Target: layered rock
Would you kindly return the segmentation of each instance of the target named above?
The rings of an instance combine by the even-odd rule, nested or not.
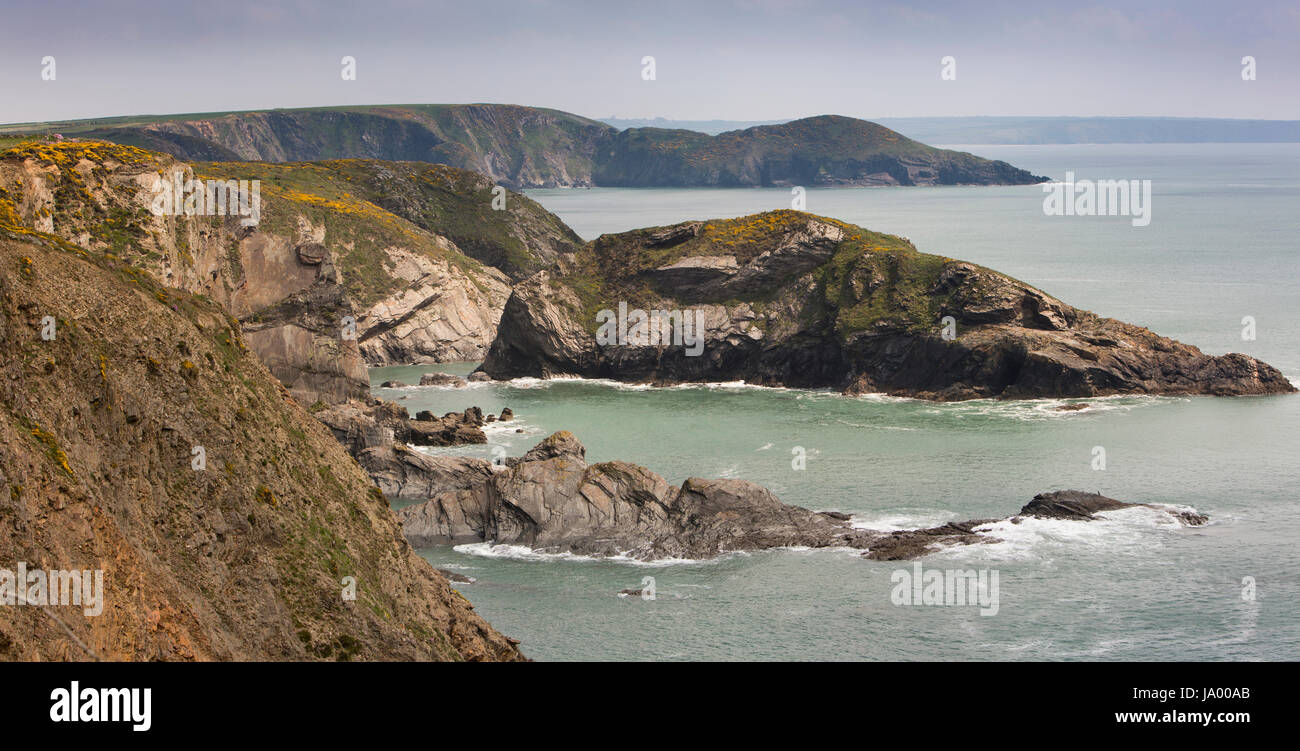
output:
[[[25,142],[0,154],[0,216],[9,226],[44,231],[150,272],[165,284],[211,297],[241,321],[249,344],[302,403],[337,403],[368,396],[364,365],[482,359],[494,334],[511,282],[505,273],[463,253],[446,232],[517,273],[539,267],[578,241],[575,234],[534,202],[516,193],[504,197],[506,210],[493,211],[491,186],[483,176],[443,166],[350,161],[287,165],[206,163],[192,166],[162,154],[106,143],[68,141],[60,143]],[[172,181],[178,174],[181,183],[198,177],[207,188],[233,180],[260,181],[260,212],[251,226],[228,205],[224,216],[151,211],[160,175]],[[375,204],[388,199],[393,212]]]
[[[816,512],[783,503],[767,489],[745,480],[690,478],[677,488],[644,467],[620,461],[587,464],[583,445],[570,433],[561,430],[521,456],[496,467],[485,462],[456,480],[427,484],[441,490],[429,500],[397,511],[405,536],[414,545],[481,543],[523,545],[539,552],[602,556],[627,556],[643,560],[668,558],[703,559],[727,553],[792,546],[817,548],[840,547],[864,549],[870,559],[891,560],[919,556],[949,545],[987,542],[996,539],[978,529],[997,520],[973,520],[931,529],[889,533],[853,527],[850,516],[834,512]],[[1093,494],[1066,491],[1037,496],[1018,516],[1094,518],[1096,513],[1135,506]],[[1167,511],[1178,521],[1190,525],[1204,523],[1205,517],[1154,506]]]
[[[448,456],[431,456],[411,449],[402,443],[365,448],[356,454],[356,459],[386,495],[398,498],[429,498],[448,491],[467,490],[486,482],[492,475],[491,464],[484,460],[470,457]]]
[[[0,561],[32,567],[102,571],[102,612],[88,617],[81,606],[0,606],[0,660],[520,660],[515,643],[495,631],[404,540],[384,498],[325,427],[313,419],[248,349],[236,321],[209,299],[164,287],[137,269],[85,251],[50,235],[0,227],[0,434]],[[54,338],[41,337],[46,315],[57,323]],[[355,583],[355,600],[344,597],[349,582]]]
[[[1244,354],[1213,356],[1140,327],[1074,308],[1031,286],[974,264],[918,252],[907,240],[801,212],[779,211],[737,219],[700,222],[602,236],[555,266],[516,285],[505,308],[498,334],[480,370],[494,378],[576,376],[657,383],[746,380],[750,384],[837,388],[852,394],[874,392],[941,400],[980,398],[1079,397],[1120,394],[1191,394],[1234,395],[1288,393],[1296,390],[1277,369]],[[647,326],[631,319],[642,310]]]

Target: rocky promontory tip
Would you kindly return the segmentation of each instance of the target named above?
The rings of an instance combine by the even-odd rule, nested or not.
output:
[[[522,545],[543,553],[569,553],[600,557],[625,556],[637,559],[704,559],[727,553],[786,547],[845,547],[865,550],[864,556],[877,560],[916,558],[946,546],[996,541],[983,527],[1001,520],[987,519],[950,523],[937,528],[886,532],[855,527],[850,516],[837,512],[816,512],[781,502],[769,489],[745,480],[691,478],[676,487],[644,467],[620,461],[587,464],[583,444],[572,434],[563,430],[544,439],[522,457],[509,459],[496,468],[479,459],[473,473],[462,473],[424,487],[434,492],[429,500],[397,511],[406,538],[414,545],[488,543]],[[1027,517],[1093,520],[1098,513],[1144,505],[1169,513],[1174,520],[1189,527],[1206,522],[1203,516],[1155,505],[1126,503],[1095,494],[1063,491],[1036,496],[1011,522]],[[441,457],[424,460],[433,465],[464,458]]]
[[[742,380],[757,385],[839,389],[847,394],[880,393],[945,401],[981,398],[1091,397],[1122,394],[1245,395],[1292,393],[1296,388],[1275,368],[1245,354],[1212,355],[1142,328],[1070,306],[1029,285],[975,264],[919,252],[908,240],[802,212],[782,210],[735,219],[688,223],[603,236],[555,265],[515,285],[481,371],[497,379],[567,375],[659,384]]]

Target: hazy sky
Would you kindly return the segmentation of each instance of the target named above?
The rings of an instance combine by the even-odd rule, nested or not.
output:
[[[505,102],[552,107],[594,117],[761,120],[834,113],[862,117],[961,115],[1149,115],[1300,119],[1300,1],[1252,2],[970,2],[879,3],[836,0],[664,0],[583,2],[502,0],[319,2],[284,0],[202,2],[5,0],[0,12],[0,122],[348,104],[458,102]],[[357,80],[342,81],[340,59],[347,54],[357,59]],[[957,80],[940,80],[940,59],[955,57]],[[1241,58],[1256,57],[1257,80],[1243,82]],[[656,81],[641,80],[642,57],[655,56]],[[42,81],[42,57],[55,57],[57,80]]]

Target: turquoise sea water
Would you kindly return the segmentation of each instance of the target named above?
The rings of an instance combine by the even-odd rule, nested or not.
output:
[[[912,565],[867,561],[847,551],[779,550],[702,562],[643,564],[539,556],[511,549],[433,548],[420,552],[437,564],[478,578],[461,588],[485,617],[537,659],[877,659],[1216,660],[1300,658],[1300,579],[1295,548],[1300,528],[1300,396],[1249,398],[1119,398],[1087,400],[1087,410],[1060,413],[1057,401],[934,403],[725,384],[657,389],[587,381],[518,381],[443,388],[375,389],[414,411],[512,407],[517,422],[489,428],[489,445],[441,450],[487,457],[496,445],[517,456],[553,430],[570,429],[587,445],[589,460],[622,459],[644,464],[676,483],[690,476],[745,478],[766,485],[788,503],[853,513],[859,524],[886,529],[1013,514],[1037,492],[1065,488],[1095,490],[1119,499],[1193,507],[1213,520],[1203,528],[1182,528],[1147,510],[1124,511],[1092,523],[1033,521],[996,528],[1004,543],[949,550],[923,560],[925,568],[992,569],[999,573],[999,612],[983,617],[975,607],[898,606],[891,603],[891,574]],[[1300,383],[1300,273],[1300,144],[1185,145],[975,146],[971,150],[1054,178],[1152,179],[1154,200],[1151,226],[1134,228],[1125,217],[1044,217],[1040,186],[808,190],[808,210],[911,238],[921,250],[979,262],[1032,283],[1074,305],[1140,324],[1216,353],[1242,351],[1261,357]],[[790,206],[788,190],[592,190],[536,190],[530,194],[584,235]],[[414,383],[427,370],[468,373],[473,364],[375,369],[373,384],[392,378]],[[617,597],[618,590],[638,587],[654,576],[656,600]],[[1242,316],[1256,318],[1257,339],[1241,340]],[[806,470],[792,469],[793,449],[807,453]],[[1244,577],[1255,579],[1255,599],[1242,599]],[[1106,469],[1093,469],[1096,446],[1105,449]]]

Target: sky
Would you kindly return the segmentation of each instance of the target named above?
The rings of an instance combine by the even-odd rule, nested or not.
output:
[[[320,2],[277,0],[207,2],[6,0],[0,11],[0,123],[135,115],[359,104],[498,102],[550,107],[593,117],[662,117],[676,119],[774,120],[833,113],[857,117],[1009,115],[1160,116],[1300,119],[1300,1],[1020,2],[853,2],[846,0],[658,0],[581,2],[500,0]],[[1255,80],[1242,80],[1243,56],[1255,58]],[[355,58],[356,80],[342,79],[344,56]],[[941,78],[945,56],[955,60],[955,79]],[[654,57],[654,79],[645,80],[642,59]],[[47,57],[54,57],[54,80],[43,80]]]

